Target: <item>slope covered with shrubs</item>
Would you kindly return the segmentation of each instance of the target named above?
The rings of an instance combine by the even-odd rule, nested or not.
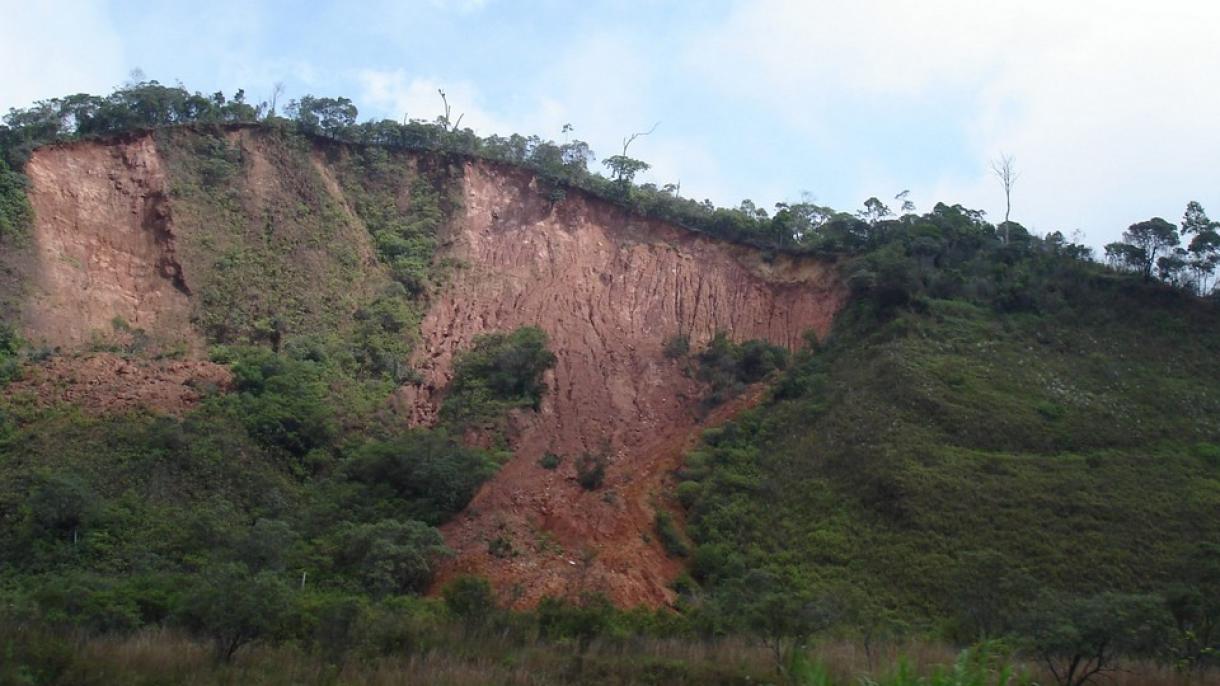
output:
[[[863,240],[871,246],[844,266],[857,294],[823,345],[798,355],[767,404],[708,434],[678,476],[695,547],[687,602],[709,612],[748,604],[758,593],[757,575],[764,574],[789,598],[813,598],[858,635],[929,632],[965,641],[1012,632],[1043,633],[1053,620],[1028,616],[1041,597],[1064,609],[1108,591],[1149,597],[1163,620],[1157,647],[1189,662],[1210,659],[1190,638],[1216,621],[1216,607],[1195,600],[1216,590],[1203,569],[1220,569],[1220,526],[1220,313],[1215,302],[1078,259],[1055,242],[1035,239],[1003,244],[991,226],[954,208],[941,207],[929,215],[873,224]]]

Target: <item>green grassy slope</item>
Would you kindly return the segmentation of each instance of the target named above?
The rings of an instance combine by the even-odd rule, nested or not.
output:
[[[822,351],[804,357],[780,383],[773,401],[711,434],[687,462],[682,497],[690,506],[690,533],[698,544],[693,573],[714,596],[753,569],[774,569],[798,586],[821,589],[840,599],[869,597],[872,610],[922,625],[968,621],[980,587],[993,587],[1000,606],[1017,606],[1040,589],[1084,593],[1102,590],[1161,591],[1200,542],[1220,540],[1220,315],[1215,307],[1169,291],[1083,269],[1055,299],[1055,306],[1009,313],[965,298],[926,299],[878,318],[869,301],[860,299],[846,313]],[[1045,293],[1057,282],[1049,280],[1030,289]]]

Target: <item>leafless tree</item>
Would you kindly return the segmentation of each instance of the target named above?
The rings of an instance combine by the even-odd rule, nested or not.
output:
[[[1020,175],[1015,166],[1015,158],[1007,154],[1002,154],[999,158],[991,161],[991,169],[1001,183],[1004,191],[1006,202],[1006,208],[1004,222],[1004,241],[1006,245],[1009,241],[1009,220],[1011,208],[1011,195],[1012,189]]]
[[[443,120],[444,125],[448,128],[450,127],[451,117],[451,108],[447,100],[446,94],[444,90],[438,88],[438,92],[442,100],[444,109]],[[451,131],[457,131],[464,116],[464,113],[458,116],[457,121],[452,123]]]
[[[657,121],[648,131],[633,133],[629,136],[623,139],[623,147],[621,155],[625,158],[627,155],[627,151],[630,144],[640,137],[649,135],[655,131],[659,126],[661,122]]]
[[[283,81],[278,81],[273,84],[273,90],[269,104],[268,117],[272,117],[276,115],[278,98],[285,92],[285,85]]]

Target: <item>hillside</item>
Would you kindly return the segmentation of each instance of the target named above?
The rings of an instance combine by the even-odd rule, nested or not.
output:
[[[249,653],[254,642],[269,651],[216,679],[323,681],[355,664],[452,659],[471,680],[535,683],[517,654],[529,646],[543,682],[744,683],[781,674],[784,680],[838,684],[876,673],[873,651],[917,641],[970,649],[959,670],[992,674],[992,657],[1030,669],[1021,684],[1101,644],[1098,664],[1147,659],[1140,671],[1206,679],[1220,646],[1220,311],[1205,268],[1220,244],[1217,226],[1193,203],[1181,232],[1160,218],[1135,225],[1108,247],[1110,267],[1058,234],[1033,236],[1017,223],[994,226],[981,213],[942,204],[895,218],[875,197],[855,216],[812,205],[718,207],[589,172],[580,143],[481,138],[447,123],[357,123],[255,116],[254,110],[146,122],[146,127],[76,117],[76,131],[39,134],[42,109],[13,113],[37,120],[0,131],[0,641],[47,673],[17,683],[70,681],[102,663],[106,641],[212,642],[218,666]],[[814,636],[849,642],[850,667],[819,677],[805,659]],[[116,92],[98,111],[130,112],[137,90]],[[653,656],[640,662],[624,657],[650,639]],[[309,677],[269,666],[292,659]],[[359,684],[370,672],[352,672],[335,682]]]
[[[142,374],[152,358],[169,355],[200,368],[191,378],[164,378],[165,396],[206,374],[207,346],[261,344],[285,351],[320,345],[330,356],[353,355],[352,374],[368,376],[382,365],[401,383],[382,422],[433,427],[453,374],[452,360],[483,334],[535,325],[546,333],[558,358],[537,411],[514,413],[502,439],[514,455],[476,496],[469,513],[442,530],[455,558],[444,565],[438,584],[460,571],[488,575],[507,599],[530,606],[546,595],[570,597],[595,587],[624,605],[666,605],[675,598],[669,585],[682,569],[649,536],[657,508],[673,501],[662,486],[700,423],[700,384],[663,354],[663,342],[680,334],[701,346],[717,332],[797,348],[808,330],[824,336],[846,293],[826,262],[813,258],[774,257],[709,239],[574,193],[558,204],[549,200],[531,174],[502,165],[316,143],[266,130],[240,128],[214,132],[169,130],[102,143],[74,143],[35,150],[27,166],[34,217],[26,249],[8,257],[10,269],[25,278],[7,297],[30,344],[58,352],[52,363],[11,388],[15,398],[25,393],[106,404],[74,388],[73,354],[113,351],[126,353]],[[379,242],[403,215],[427,226],[413,228],[415,291],[394,286],[394,266],[378,259]],[[587,493],[575,483],[575,458],[593,451],[609,458],[605,489]],[[369,313],[381,307],[399,318],[381,331],[368,333]],[[544,470],[535,464],[545,452],[570,458],[559,470]],[[488,555],[491,540],[505,541],[514,551],[506,560]],[[114,384],[102,375],[79,374],[88,385]],[[86,355],[75,366],[110,369]],[[182,410],[168,400],[150,403],[154,410]],[[114,367],[111,378],[121,380],[126,367]],[[590,564],[571,563],[592,554]],[[399,360],[378,361],[397,351]]]

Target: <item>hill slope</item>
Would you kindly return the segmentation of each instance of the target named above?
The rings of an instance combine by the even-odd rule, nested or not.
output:
[[[702,421],[702,385],[662,351],[664,342],[681,334],[700,347],[720,331],[737,340],[759,339],[794,349],[809,331],[824,336],[847,293],[828,262],[810,257],[769,256],[645,218],[578,192],[556,202],[533,174],[512,167],[445,156],[328,144],[269,129],[242,127],[225,129],[166,129],[105,142],[80,142],[37,149],[27,165],[35,216],[26,250],[7,257],[15,281],[6,300],[27,341],[65,353],[109,351],[128,355],[142,377],[158,378],[145,360],[158,356],[204,357],[209,345],[262,345],[303,360],[328,360],[375,406],[378,388],[399,387],[376,421],[387,430],[433,426],[452,379],[454,357],[473,346],[480,334],[537,325],[558,357],[538,409],[514,412],[508,424],[463,427],[471,441],[511,448],[513,456],[475,498],[467,514],[442,530],[455,554],[439,578],[470,570],[491,577],[505,599],[530,606],[546,595],[572,596],[596,587],[623,605],[665,605],[675,598],[669,584],[683,569],[650,535],[658,508],[672,507],[664,482]],[[93,387],[123,387],[120,367],[68,356],[12,391],[108,406],[73,384],[78,377]],[[575,462],[582,453],[603,452],[611,459],[604,488],[588,493],[575,483]],[[143,403],[149,409],[178,411],[199,378],[164,378],[163,396],[174,401]],[[544,470],[535,463],[547,451],[567,458],[557,471]],[[356,430],[370,421],[359,410],[344,410],[344,424]],[[513,555],[490,556],[491,541],[507,542]],[[72,364],[94,371],[73,375]]]

